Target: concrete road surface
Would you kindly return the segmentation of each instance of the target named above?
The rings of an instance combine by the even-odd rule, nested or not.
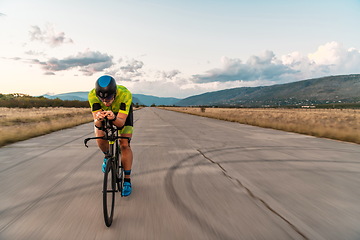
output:
[[[10,240],[103,239],[248,239],[360,239],[360,145],[238,124],[152,108],[146,108],[135,112],[135,131],[132,143],[135,158],[132,172],[133,194],[126,198],[117,197],[113,224],[109,229],[104,224],[102,210],[102,177],[101,166],[103,157],[93,141],[88,148],[83,147],[83,139],[94,135],[91,123],[13,144],[0,148],[0,239]]]

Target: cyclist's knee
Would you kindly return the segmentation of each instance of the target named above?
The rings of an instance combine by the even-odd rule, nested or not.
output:
[[[105,140],[101,139],[96,139],[97,143],[102,145],[107,144],[109,143]]]
[[[130,142],[128,141],[121,141],[120,146],[122,151],[127,150],[131,149],[130,148]]]

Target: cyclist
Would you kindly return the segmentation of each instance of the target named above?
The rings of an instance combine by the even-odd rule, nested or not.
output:
[[[89,92],[88,98],[93,116],[94,120],[94,128],[96,137],[104,136],[105,134],[100,128],[103,120],[106,116],[115,125],[120,128],[119,132],[121,136],[132,138],[133,129],[132,93],[125,87],[117,84],[114,78],[105,74],[97,79],[95,86],[96,87]],[[133,159],[133,154],[130,145],[130,140],[124,139],[120,139],[120,144],[122,155],[121,161],[124,168],[124,185],[122,195],[125,196],[129,196],[132,191],[131,181],[130,177]],[[98,146],[105,155],[102,167],[102,171],[105,172],[106,163],[108,159],[109,146],[107,141],[102,139],[97,139]]]

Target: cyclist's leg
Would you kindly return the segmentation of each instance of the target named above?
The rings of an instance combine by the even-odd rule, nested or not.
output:
[[[124,168],[125,178],[129,180],[130,179],[131,167],[132,169],[133,156],[132,151],[130,145],[130,141],[127,139],[122,139],[120,140],[120,144],[122,155],[122,163]],[[132,106],[130,106],[130,110],[126,120],[124,126],[120,131],[120,136],[124,137],[128,137],[131,138],[133,133],[133,111]]]
[[[130,176],[132,167],[133,159],[133,154],[130,145],[130,141],[127,139],[121,139],[120,141],[121,155],[121,160],[124,170],[124,179],[122,192],[122,196],[128,196],[130,195],[132,191],[131,178]],[[120,135],[126,137],[132,137],[132,134],[124,134],[124,133]]]
[[[106,151],[107,153],[109,149],[109,145],[107,140],[100,139],[96,139],[98,147],[105,153]],[[104,132],[94,127],[95,135],[97,137],[102,137],[106,134]]]
[[[109,144],[107,140],[100,139],[96,139],[97,143],[97,144],[100,149],[104,154],[105,155],[103,160],[102,167],[102,172],[105,172],[106,168],[106,164],[108,159],[109,149]],[[94,127],[95,135],[97,137],[102,137],[106,134],[104,132]]]
[[[121,139],[120,142],[120,146],[122,153],[121,161],[124,168],[124,180],[122,194],[124,196],[128,196],[131,194],[132,190],[131,181],[130,176],[132,167],[133,159],[133,154],[130,145],[130,140],[126,139]],[[131,138],[132,137],[133,129],[133,120],[132,107],[126,120],[125,125],[120,131],[120,135],[123,137],[127,137]]]
[[[132,150],[130,146],[130,141],[127,139],[122,139],[120,140],[121,156],[121,161],[124,168],[125,174],[125,178],[126,178],[130,179],[130,175],[128,171],[131,171],[132,167],[133,159],[133,155]],[[132,137],[132,133],[122,133],[121,136],[123,137],[127,137],[131,138]]]

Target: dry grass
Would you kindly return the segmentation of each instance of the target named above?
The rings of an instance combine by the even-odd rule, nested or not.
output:
[[[177,111],[234,122],[263,127],[277,129],[286,131],[300,133],[320,137],[328,138],[356,143],[360,144],[360,109],[348,109],[344,110],[338,109],[246,109],[224,108],[206,108],[203,113],[200,108],[179,108],[171,107],[164,109]]]
[[[92,121],[92,116],[89,108],[34,108],[30,109],[12,108],[0,108],[0,146],[2,146],[14,142],[45,134],[62,129],[78,125]]]

